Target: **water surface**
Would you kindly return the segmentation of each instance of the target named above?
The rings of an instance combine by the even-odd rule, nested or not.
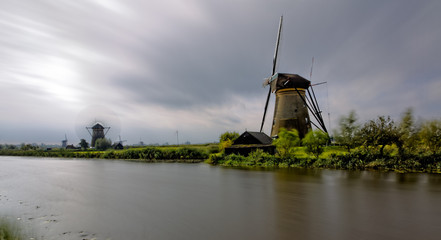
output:
[[[400,174],[362,171],[358,172],[330,170],[284,169],[272,171],[255,171],[216,167],[205,164],[143,163],[122,161],[11,157],[0,157],[0,216],[5,216],[25,227],[28,234],[39,239],[439,239],[441,232],[441,176],[426,174]]]

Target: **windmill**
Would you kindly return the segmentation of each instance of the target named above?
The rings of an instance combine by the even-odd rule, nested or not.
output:
[[[114,144],[120,144],[118,143],[123,144],[121,143],[128,141],[126,140],[121,140],[121,136],[119,134],[119,140],[114,142],[116,143]]]
[[[277,61],[281,32],[282,28],[283,16],[281,16],[280,19],[276,44],[273,60],[273,64],[271,77],[267,78],[264,83],[264,86],[270,85],[265,105],[260,131],[261,133],[264,125],[264,124],[271,93],[275,93],[276,99],[273,119],[271,133],[272,138],[278,135],[280,129],[284,128],[288,130],[295,129],[299,132],[299,135],[302,139],[311,128],[311,124],[325,132],[327,131],[314,93],[310,81],[296,74],[286,73],[277,73],[276,70]],[[316,124],[310,120],[309,114],[310,112],[318,123]]]
[[[105,136],[110,129],[110,127],[104,127],[101,123],[97,122],[91,127],[86,127],[86,128],[91,136],[92,138],[91,142],[91,146],[94,147],[95,145],[96,140],[101,138],[105,138]],[[92,130],[92,132],[89,131]]]
[[[121,140],[121,136],[119,134],[119,141],[115,141],[114,145],[112,146],[116,149],[121,149],[125,148],[123,146],[123,142],[125,142],[128,140]]]
[[[65,139],[63,140],[62,141],[62,148],[66,148],[68,140],[67,137],[66,133],[65,135]]]

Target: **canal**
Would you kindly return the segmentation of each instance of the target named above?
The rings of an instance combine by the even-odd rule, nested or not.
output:
[[[378,172],[305,169],[283,169],[266,171],[235,169],[211,166],[207,164],[151,163],[105,160],[10,157],[0,157],[0,217],[20,226],[25,234],[36,239],[441,239],[441,176],[429,174],[403,174]]]

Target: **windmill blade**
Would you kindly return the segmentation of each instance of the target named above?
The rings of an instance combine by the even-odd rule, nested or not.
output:
[[[281,33],[282,28],[283,16],[280,17],[278,32],[277,36],[277,40],[275,50],[273,61],[272,73],[271,76],[273,76],[274,75],[276,71],[277,61],[279,46],[280,39]],[[271,86],[268,91],[268,92],[265,104],[264,112],[260,129],[260,131],[261,133],[263,128],[269,101],[271,93]]]
[[[265,119],[267,110],[270,97],[271,93],[271,88],[269,88],[266,101],[265,105],[264,112],[261,125],[260,130],[261,133],[264,125],[264,123]]]
[[[271,77],[272,76],[275,74],[276,70],[278,54],[280,39],[282,27],[283,17],[282,15],[280,18],[278,32],[276,45],[275,50],[273,61],[273,65]]]
[[[317,84],[312,84],[309,86],[316,86],[324,84],[327,84],[326,80],[325,82],[315,83]]]

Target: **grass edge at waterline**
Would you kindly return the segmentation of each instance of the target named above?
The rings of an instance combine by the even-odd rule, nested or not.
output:
[[[0,217],[0,240],[21,240],[25,239],[20,228],[17,223],[13,222],[9,219],[4,217]]]

